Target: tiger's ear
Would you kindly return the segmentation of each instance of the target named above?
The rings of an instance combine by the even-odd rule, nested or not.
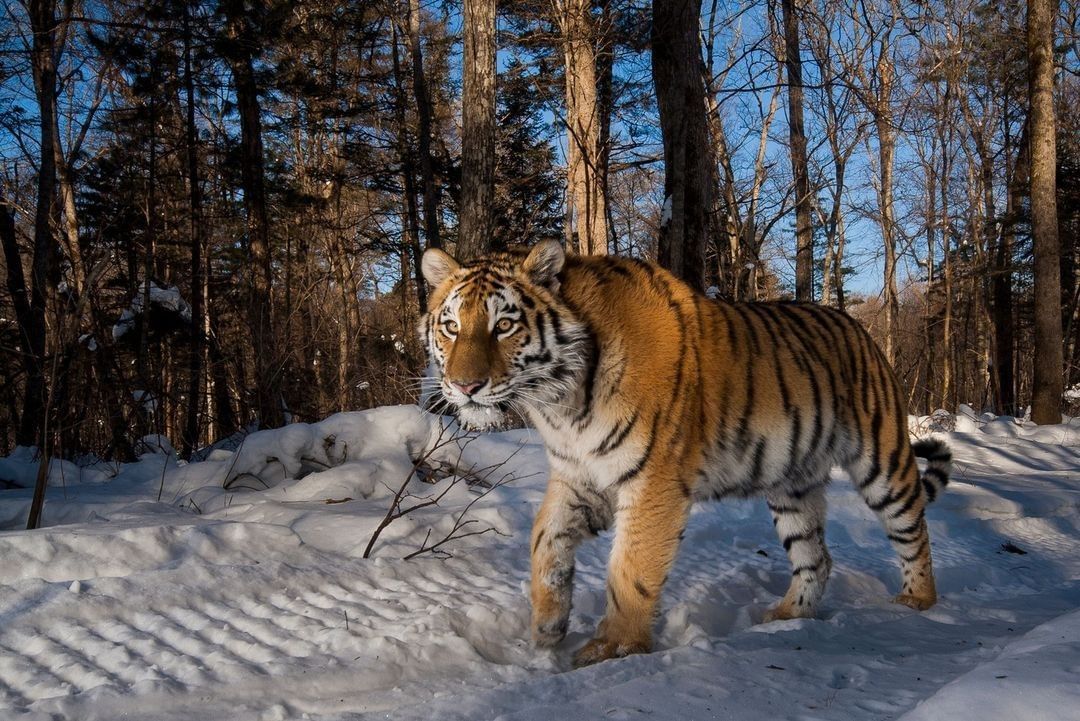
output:
[[[423,276],[433,287],[437,287],[454,272],[460,268],[460,264],[451,256],[442,250],[434,248],[429,248],[423,253],[421,267]]]
[[[534,246],[522,264],[521,268],[525,275],[535,284],[553,289],[557,282],[557,277],[565,263],[565,252],[560,243],[554,240],[544,240]]]

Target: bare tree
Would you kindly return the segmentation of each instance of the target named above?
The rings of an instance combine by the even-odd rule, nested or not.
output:
[[[1042,424],[1061,422],[1061,403],[1063,391],[1063,363],[1060,270],[1060,247],[1057,229],[1056,185],[1056,133],[1054,107],[1054,60],[1053,51],[1054,29],[1057,5],[1049,0],[1028,0],[1027,33],[1029,96],[1029,170],[1034,257],[1035,345],[1032,408],[1032,421]]]
[[[703,291],[708,277],[705,252],[709,225],[708,214],[711,208],[711,177],[708,126],[706,120],[705,89],[702,70],[703,63],[699,36],[700,0],[653,0],[652,67],[663,137],[665,178],[664,185],[665,200],[658,241],[658,261],[694,287]]]
[[[251,24],[253,20],[245,10],[243,0],[228,0],[221,5],[226,15],[228,45],[227,58],[232,70],[236,100],[241,122],[241,170],[247,221],[247,247],[252,257],[250,272],[250,320],[255,363],[259,423],[264,428],[276,427],[284,424],[277,340],[273,333],[271,292],[273,279],[268,217],[266,204],[264,158],[259,90],[256,80],[253,58],[258,42]]]
[[[195,84],[192,59],[193,34],[192,30],[191,3],[185,2],[183,6],[182,27],[185,109],[185,150],[187,165],[190,241],[191,304],[192,314],[191,340],[188,371],[188,406],[184,429],[182,452],[187,459],[200,442],[200,423],[203,401],[203,377],[205,346],[204,329],[206,325],[205,301],[208,289],[204,267],[204,238],[203,207],[195,110]]]
[[[462,78],[462,182],[459,212],[459,234],[457,252],[458,258],[470,258],[481,254],[490,248],[494,227],[494,175],[496,158],[495,137],[496,85],[496,0],[465,0],[463,10],[464,56]]]
[[[417,109],[418,125],[417,129],[420,172],[423,194],[424,226],[426,246],[430,248],[440,248],[441,244],[438,216],[437,190],[435,180],[431,143],[433,108],[424,66],[420,19],[420,0],[408,0],[408,13],[407,34],[409,42],[412,68],[413,86]]]
[[[57,59],[59,43],[66,31],[66,21],[62,23],[56,16],[56,0],[31,0],[28,7],[32,35],[31,68],[39,112],[40,150],[30,287],[23,286],[20,292],[29,294],[29,300],[19,324],[26,351],[22,354],[27,375],[24,406],[16,442],[27,445],[44,445],[47,441],[43,426],[48,409],[45,374],[46,352],[46,307],[49,296],[55,290],[56,245],[53,228],[59,224],[56,185],[57,178],[55,145],[57,114]],[[70,18],[71,6],[68,2],[66,16]],[[9,274],[13,270],[9,261]],[[19,259],[15,250],[14,259]]]
[[[603,138],[602,107],[598,97],[598,48],[601,30],[591,12],[592,0],[554,0],[556,20],[560,30],[564,64],[567,141],[567,192],[568,216],[572,227],[567,229],[568,234],[576,234],[577,251],[584,254],[606,254],[608,250],[608,225],[606,175],[606,145]]]
[[[796,214],[796,259],[795,282],[796,299],[800,301],[812,301],[814,297],[813,288],[813,247],[812,210],[814,202],[810,187],[807,154],[807,143],[803,119],[803,87],[799,24],[795,0],[781,0],[784,43],[784,63],[787,79],[789,146],[794,187],[794,202]]]

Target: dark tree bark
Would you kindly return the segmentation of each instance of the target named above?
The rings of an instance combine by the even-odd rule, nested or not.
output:
[[[711,185],[709,141],[699,33],[700,0],[653,0],[652,65],[663,139],[665,171],[665,202],[659,237],[658,259],[660,263],[695,288],[704,292],[707,280],[706,251],[709,211],[711,207]]]
[[[47,411],[47,389],[45,375],[46,334],[45,315],[49,288],[55,263],[55,244],[54,229],[59,221],[56,200],[56,185],[57,177],[54,138],[56,130],[57,85],[56,52],[57,21],[55,0],[32,0],[28,6],[33,36],[31,62],[34,85],[39,107],[40,152],[34,236],[28,309],[20,329],[24,343],[23,356],[27,375],[23,411],[17,435],[17,444],[43,446],[45,442],[44,422]]]
[[[409,0],[408,25],[408,33],[410,45],[414,94],[417,106],[418,126],[418,146],[421,181],[423,188],[424,234],[427,248],[441,248],[441,242],[438,218],[437,190],[435,181],[434,166],[431,150],[431,129],[433,110],[424,69],[420,23],[420,0]]]
[[[401,167],[405,206],[403,217],[403,226],[401,256],[403,260],[403,267],[408,267],[407,259],[411,257],[418,304],[421,314],[427,309],[427,289],[422,272],[421,253],[419,237],[419,215],[416,199],[417,194],[414,163],[409,144],[409,134],[405,131],[407,123],[405,108],[407,101],[405,85],[399,57],[397,29],[393,31],[392,56],[392,64],[396,93],[396,106],[395,113],[400,130],[398,137],[398,150]],[[409,278],[407,272],[403,278],[403,299]],[[405,306],[402,316],[403,320],[407,322],[409,315]]]
[[[496,156],[495,140],[496,86],[496,0],[465,0],[463,9],[464,47],[462,107],[462,183],[459,213],[459,234],[457,252],[459,258],[472,258],[490,249],[494,231],[494,179]]]
[[[183,54],[186,109],[185,144],[189,190],[190,266],[191,280],[190,293],[192,314],[188,385],[188,406],[183,439],[182,452],[185,458],[189,458],[199,442],[201,413],[203,396],[203,368],[205,315],[203,301],[207,286],[203,258],[204,246],[203,233],[202,202],[195,117],[195,96],[192,66],[192,52],[191,5],[185,1],[183,13]]]
[[[1032,420],[1040,424],[1061,423],[1061,403],[1064,388],[1061,309],[1060,248],[1058,235],[1056,197],[1056,133],[1053,96],[1054,82],[1053,36],[1056,4],[1048,0],[1028,0],[1027,34],[1029,96],[1029,145],[1031,211],[1034,259],[1034,350]]]
[[[998,392],[999,414],[1015,414],[1018,410],[1016,406],[1016,352],[1014,334],[1013,291],[1013,251],[1015,244],[1016,218],[1022,186],[1021,179],[1026,177],[1028,163],[1026,130],[1020,137],[1016,158],[1006,176],[1006,206],[999,239],[995,249],[994,272],[991,288],[995,345],[994,372],[995,386]],[[1003,154],[1008,160],[1012,155],[1013,141],[1010,135],[1006,132]]]
[[[5,198],[0,198],[0,240],[2,244],[6,268],[6,284],[13,303],[17,323],[23,343],[19,356],[23,370],[29,379],[37,366],[36,358],[28,351],[27,330],[32,326],[32,311],[16,234],[14,206]],[[25,427],[23,421],[27,413],[26,400],[24,395],[22,412],[18,417],[15,442],[20,445],[35,445],[38,425],[36,421]]]
[[[247,222],[248,249],[252,259],[249,285],[251,302],[249,308],[255,364],[259,423],[262,428],[278,427],[284,423],[277,344],[272,325],[272,272],[264,180],[265,175],[259,95],[252,58],[258,43],[241,0],[228,0],[222,4],[226,14],[229,47],[226,53],[233,75],[237,107],[241,122],[241,173]]]
[[[807,146],[803,117],[803,87],[801,58],[799,42],[799,22],[796,13],[795,0],[781,0],[784,33],[785,67],[787,78],[789,145],[794,184],[796,219],[796,274],[795,279],[796,301],[813,301],[813,236],[811,222],[813,198],[811,194],[808,171]]]

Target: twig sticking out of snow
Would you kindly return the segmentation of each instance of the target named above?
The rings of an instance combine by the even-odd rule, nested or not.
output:
[[[364,559],[369,557],[382,531],[394,521],[420,509],[437,505],[459,483],[464,482],[473,490],[482,488],[468,504],[454,516],[451,529],[435,542],[431,543],[433,530],[429,528],[420,548],[404,556],[405,561],[425,553],[430,553],[443,559],[451,556],[443,547],[452,541],[493,532],[505,536],[495,527],[475,528],[479,520],[467,518],[473,507],[482,499],[497,488],[525,477],[517,477],[511,472],[503,473],[497,480],[491,481],[492,477],[521,451],[521,446],[503,460],[483,467],[472,466],[463,468],[460,462],[466,446],[478,437],[475,433],[460,433],[455,423],[453,432],[447,438],[448,427],[440,425],[439,436],[414,462],[411,469],[395,492],[386,514],[374,531],[363,554]],[[430,469],[429,462],[438,450],[452,444],[458,445],[458,462],[449,464],[450,480],[439,492],[426,496],[419,496],[409,492],[408,486],[415,476],[430,484],[432,472],[424,473],[424,469]],[[416,500],[410,505],[404,505],[410,499]]]
[[[426,465],[437,451],[464,438],[462,448],[477,437],[473,433],[461,437],[456,429],[447,438],[448,427],[440,424],[439,433],[434,443],[427,447],[418,459],[414,460],[412,467],[396,490],[388,510],[372,534],[362,556],[365,559],[369,557],[382,531],[394,521],[420,508],[436,504],[456,483],[459,477],[440,493],[405,509],[400,508],[402,501],[410,495],[407,490],[408,485],[420,467]]]

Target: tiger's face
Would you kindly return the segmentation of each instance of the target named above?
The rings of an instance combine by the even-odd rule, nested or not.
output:
[[[434,288],[427,315],[422,319],[421,331],[444,399],[457,408],[459,418],[466,427],[477,429],[499,426],[508,411],[527,412],[531,405],[550,403],[570,390],[583,363],[584,328],[558,298],[558,275],[566,259],[560,246],[554,240],[539,244],[525,258],[495,256],[475,265],[463,266],[443,251],[430,248],[423,257],[422,268],[425,277]]]

